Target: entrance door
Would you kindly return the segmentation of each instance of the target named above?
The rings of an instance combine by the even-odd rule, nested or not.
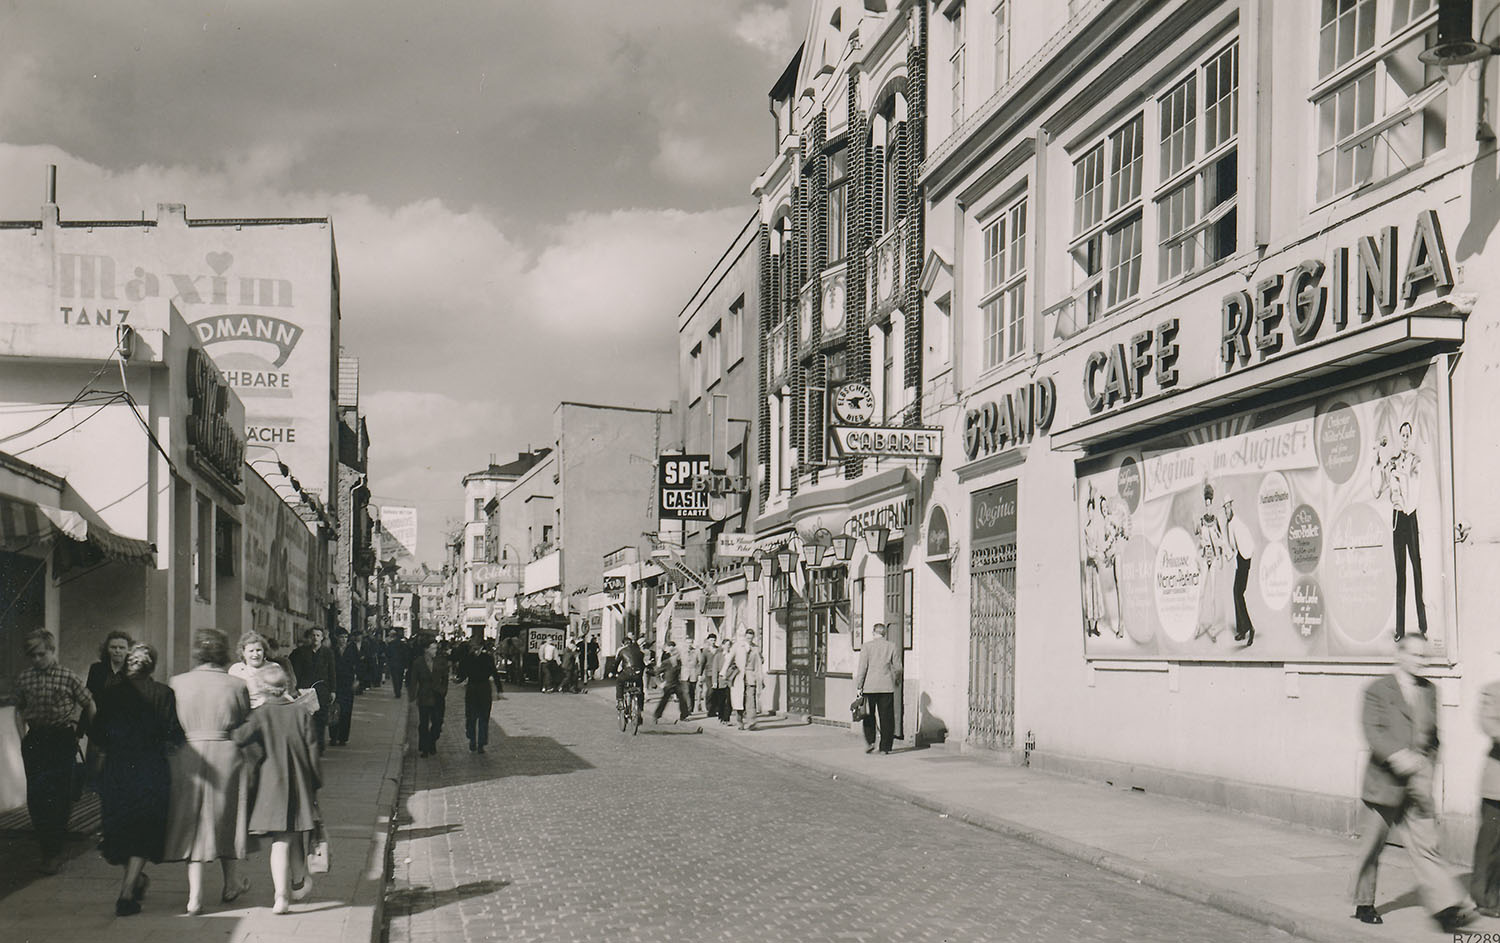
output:
[[[968,738],[971,743],[988,748],[1010,750],[1014,745],[1014,668],[1016,571],[1013,562],[1008,566],[972,574],[971,585],[970,664]]]
[[[809,613],[805,600],[793,598],[787,608],[787,688],[788,708],[790,712],[813,715],[813,651]]]
[[[811,715],[821,717],[826,716],[826,687],[829,622],[833,615],[832,610],[827,606],[810,607],[811,673],[809,699],[809,711]]]
[[[894,698],[895,736],[899,739],[904,738],[904,654],[909,627],[906,622],[905,575],[902,566],[902,543],[889,544],[883,556],[885,575],[885,622],[887,626],[887,637],[896,647],[902,658],[902,682],[898,683]]]

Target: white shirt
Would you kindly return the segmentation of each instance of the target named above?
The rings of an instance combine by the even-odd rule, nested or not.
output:
[[[1239,556],[1247,560],[1252,559],[1256,550],[1255,538],[1249,527],[1245,523],[1240,515],[1236,514],[1230,521],[1227,529],[1230,546]]]
[[[557,660],[557,647],[549,641],[543,644],[538,655],[542,661],[553,661]]]

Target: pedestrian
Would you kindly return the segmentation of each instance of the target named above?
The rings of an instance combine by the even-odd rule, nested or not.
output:
[[[714,655],[717,649],[717,637],[715,633],[709,633],[693,651],[693,658],[697,665],[698,682],[695,686],[694,710],[703,710],[708,716],[716,716],[713,694],[714,684]]]
[[[738,717],[738,725],[741,730],[755,730],[758,711],[761,685],[763,677],[762,658],[756,635],[753,631],[740,630],[740,638],[731,651],[732,678],[730,682],[730,693],[731,705]]]
[[[1452,870],[1439,857],[1433,774],[1439,747],[1436,690],[1432,682],[1418,674],[1426,649],[1425,638],[1414,635],[1397,641],[1393,672],[1371,682],[1364,691],[1363,726],[1370,753],[1361,795],[1365,808],[1360,821],[1361,848],[1354,895],[1355,917],[1367,924],[1384,923],[1374,906],[1379,859],[1391,827],[1404,822],[1407,832],[1405,847],[1418,883],[1421,901],[1445,933],[1454,933],[1474,919],[1466,905],[1464,893]]]
[[[543,641],[539,649],[539,678],[541,691],[557,690],[558,649],[550,636]]]
[[[866,710],[862,725],[867,754],[876,750],[876,730],[878,718],[880,754],[887,755],[892,751],[894,736],[894,694],[901,682],[903,674],[902,657],[899,648],[887,638],[888,626],[884,623],[875,623],[872,637],[865,641],[857,665],[854,681],[857,696],[863,696],[866,701]]]
[[[701,649],[689,641],[682,644],[679,651],[682,667],[682,678],[681,683],[685,692],[688,709],[683,715],[685,719],[697,708],[697,695],[698,681],[701,675],[701,668],[699,656]]]
[[[596,677],[600,666],[600,644],[598,636],[589,636],[586,648],[586,658],[587,676],[590,680]]]
[[[247,719],[251,710],[247,685],[227,673],[230,655],[227,637],[215,628],[199,628],[193,634],[193,669],[170,678],[185,742],[171,757],[171,790],[163,860],[188,861],[188,899],[185,911],[191,916],[201,913],[203,876],[206,862],[220,861],[224,880],[221,901],[231,903],[249,888],[249,881],[239,875],[238,862],[246,855],[245,778],[240,748],[233,740],[230,733]]]
[[[580,689],[578,677],[579,673],[579,659],[575,643],[566,643],[562,648],[560,654],[562,681],[562,689],[572,693],[578,693]]]
[[[442,731],[449,675],[448,659],[440,651],[437,639],[428,637],[421,641],[421,655],[414,659],[409,670],[408,689],[409,698],[417,703],[419,719],[418,739],[419,755],[425,758],[435,754],[437,741]]]
[[[168,753],[184,740],[173,689],[151,679],[157,658],[154,648],[138,642],[127,650],[124,679],[100,692],[90,737],[100,748],[104,762],[100,779],[101,813],[101,854],[109,864],[122,866],[124,871],[115,907],[117,917],[138,914],[150,880],[144,870],[147,862],[160,863],[164,857],[171,779]]]
[[[347,745],[351,724],[354,699],[357,692],[361,657],[350,636],[341,630],[336,630],[334,634],[334,653],[335,671],[334,698],[330,709],[329,728],[329,742],[334,745]]]
[[[398,635],[390,640],[387,645],[387,660],[393,685],[394,696],[400,699],[411,657],[410,648],[406,639]]]
[[[241,744],[258,743],[265,754],[261,782],[248,813],[248,832],[271,839],[269,860],[274,896],[273,913],[287,914],[290,899],[302,900],[311,893],[312,882],[306,868],[307,840],[320,820],[316,794],[321,785],[319,764],[315,753],[316,733],[310,712],[294,702],[288,691],[292,680],[279,665],[267,664],[258,671],[257,684],[266,695],[262,705],[250,712],[249,721],[235,731],[235,740]]]
[[[661,696],[653,714],[653,723],[660,722],[669,701],[676,699],[679,711],[679,721],[686,718],[690,713],[690,705],[686,695],[685,686],[681,680],[682,660],[678,651],[674,648],[665,650],[657,673],[661,684]]]
[[[324,750],[331,707],[335,696],[336,668],[333,654],[325,644],[326,634],[321,628],[314,627],[307,630],[302,644],[292,651],[289,659],[299,689],[316,691],[319,708],[314,717],[319,753]]]
[[[1492,681],[1481,690],[1479,717],[1480,727],[1490,741],[1482,772],[1480,787],[1481,798],[1480,821],[1473,857],[1470,893],[1480,914],[1489,917],[1500,917],[1500,681]]]
[[[488,732],[493,700],[491,684],[496,695],[502,691],[501,677],[488,640],[483,640],[473,647],[458,669],[459,678],[465,682],[465,730],[470,752],[483,753],[488,740]]]
[[[27,785],[27,808],[40,849],[42,872],[53,875],[61,869],[64,838],[75,795],[73,786],[79,735],[91,723],[96,706],[83,678],[58,663],[55,637],[48,630],[38,629],[25,636],[25,652],[32,665],[19,673],[15,690],[15,719]]]
[[[264,636],[266,662],[280,665],[287,673],[289,677],[296,677],[289,658],[281,650],[282,646],[278,638],[274,636]]]
[[[714,676],[713,695],[717,710],[711,708],[710,712],[718,716],[721,725],[730,725],[731,705],[730,689],[736,667],[733,662],[732,653],[733,641],[727,634],[720,642],[719,647],[713,654]]]
[[[241,660],[230,665],[227,672],[232,676],[238,678],[246,684],[252,709],[260,704],[262,696],[258,688],[257,674],[259,669],[267,663],[267,643],[264,637],[253,631],[247,631],[241,635],[237,645]]]
[[[107,686],[125,678],[125,658],[134,642],[128,633],[120,630],[109,631],[100,645],[98,660],[88,668],[85,684],[97,705],[99,696]],[[85,757],[86,784],[74,783],[75,799],[79,797],[78,785],[85,785],[96,790],[101,761],[94,738],[90,735]]]

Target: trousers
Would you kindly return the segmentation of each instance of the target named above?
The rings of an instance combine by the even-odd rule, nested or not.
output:
[[[894,692],[881,692],[875,693],[865,692],[867,711],[862,723],[864,736],[867,744],[874,745],[876,742],[877,718],[879,730],[879,748],[882,753],[889,753],[893,747],[894,735]]]
[[[1423,594],[1423,583],[1419,541],[1419,527],[1416,513],[1409,513],[1393,510],[1393,549],[1396,574],[1396,638],[1402,638],[1405,632],[1407,561],[1408,555],[1411,562],[1414,599],[1418,616],[1419,632],[1425,636],[1427,632],[1427,622]]]
[[[418,705],[418,736],[419,752],[434,753],[442,730],[445,710],[445,698],[439,696],[433,705]]]
[[[1481,803],[1479,828],[1474,849],[1470,894],[1477,906],[1493,909],[1500,909],[1500,800],[1484,798]]]
[[[485,746],[488,741],[488,729],[493,701],[487,688],[476,694],[465,694],[465,728],[466,736],[471,746],[476,748]]]
[[[1374,905],[1380,856],[1391,829],[1399,824],[1405,824],[1406,838],[1405,847],[1418,883],[1419,896],[1425,909],[1432,914],[1464,903],[1464,892],[1453,872],[1438,856],[1438,833],[1432,789],[1432,771],[1430,766],[1410,777],[1402,804],[1395,807],[1365,802],[1360,821],[1360,857],[1355,879],[1354,901],[1355,905]]]
[[[1236,622],[1235,629],[1235,639],[1243,639],[1253,627],[1245,600],[1252,560],[1236,553],[1236,568],[1233,589]]]
[[[653,715],[658,721],[663,715],[668,702],[675,698],[678,704],[680,718],[685,718],[692,712],[683,681],[663,685],[660,698]]]
[[[22,742],[22,756],[27,784],[27,807],[43,856],[51,856],[61,851],[73,802],[72,780],[77,741],[71,729],[64,727],[33,727],[28,730]]]

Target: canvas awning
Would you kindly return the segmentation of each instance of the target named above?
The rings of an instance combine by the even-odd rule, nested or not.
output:
[[[155,548],[151,543],[116,534],[103,524],[89,521],[79,513],[40,503],[0,494],[0,550],[17,551],[35,546],[59,536],[73,542],[90,545],[107,559],[116,562],[153,566],[155,562]]]

